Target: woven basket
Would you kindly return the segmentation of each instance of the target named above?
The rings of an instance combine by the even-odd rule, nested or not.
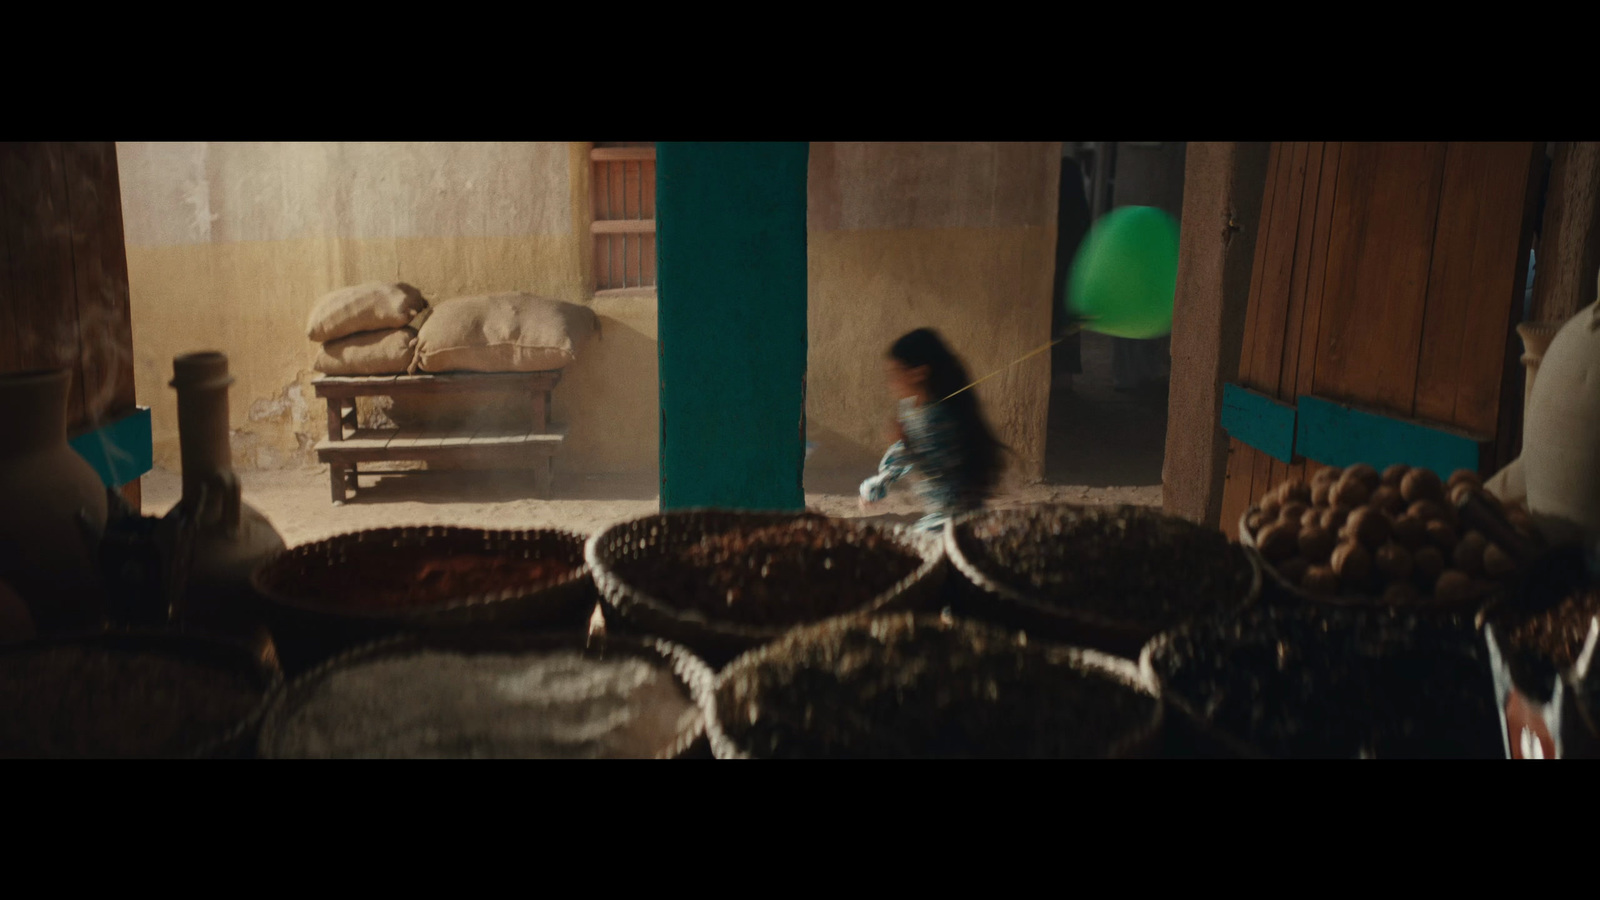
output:
[[[282,686],[283,678],[271,646],[253,648],[229,640],[173,631],[129,629],[88,636],[37,640],[0,647],[0,658],[53,647],[74,646],[163,656],[238,673],[255,682],[261,690],[261,699],[249,713],[235,725],[183,754],[184,758],[200,759],[241,758],[249,756],[253,750],[258,729],[268,707],[271,696]]]
[[[592,537],[585,550],[598,589],[606,624],[626,633],[661,636],[690,648],[713,667],[720,667],[740,654],[777,639],[799,626],[758,626],[707,619],[696,612],[680,610],[650,592],[648,586],[630,583],[619,571],[623,563],[674,553],[709,536],[737,530],[750,530],[823,517],[812,513],[742,512],[715,510],[687,510],[657,514],[615,526]],[[929,609],[940,599],[947,570],[941,544],[902,527],[852,523],[857,529],[878,531],[922,560],[915,572],[846,617],[872,615],[889,611]]]
[[[260,729],[258,752],[262,759],[282,758],[276,750],[286,721],[327,677],[345,669],[381,659],[396,658],[428,650],[467,653],[529,653],[577,648],[594,657],[622,655],[638,657],[667,666],[700,714],[656,758],[689,758],[707,755],[706,714],[712,703],[714,676],[706,664],[684,648],[664,641],[626,637],[613,634],[591,636],[583,632],[538,633],[492,632],[435,632],[391,636],[340,654],[274,691]]]
[[[583,557],[584,537],[558,530],[498,531],[441,526],[384,528],[343,535],[289,549],[263,565],[254,575],[255,590],[266,600],[273,635],[288,671],[300,673],[325,659],[366,642],[397,633],[488,627],[574,629],[584,627],[595,606],[594,585]],[[296,589],[297,580],[338,565],[382,565],[385,558],[410,557],[419,552],[447,556],[453,552],[485,552],[537,559],[554,558],[575,568],[561,579],[535,584],[507,584],[497,591],[460,596],[441,603],[400,610],[366,611],[343,609],[306,599]]]
[[[1057,606],[1036,599],[1003,583],[984,570],[963,547],[977,542],[971,533],[972,526],[985,517],[1007,513],[1003,510],[972,513],[947,523],[943,537],[945,551],[953,566],[965,579],[969,586],[959,599],[955,611],[969,617],[1022,630],[1039,638],[1096,650],[1135,661],[1145,645],[1154,635],[1148,627],[1129,624],[1093,612]],[[1246,552],[1252,571],[1248,589],[1237,605],[1241,608],[1256,602],[1261,592],[1262,576],[1257,555]],[[1099,508],[1064,505],[1067,510],[1086,510]],[[1137,514],[1150,514],[1145,508],[1126,507]]]
[[[1217,755],[1242,759],[1268,759],[1267,755],[1253,746],[1215,727],[1186,700],[1166,688],[1161,677],[1163,658],[1169,651],[1174,632],[1166,632],[1153,638],[1141,649],[1138,666],[1142,679],[1158,691],[1165,705],[1179,714],[1186,729],[1203,745],[1215,749]]]
[[[1206,702],[1199,698],[1182,696],[1170,688],[1168,681],[1173,668],[1172,645],[1182,637],[1199,633],[1212,632],[1208,639],[1227,643],[1229,639],[1216,634],[1219,627],[1226,626],[1231,618],[1249,614],[1242,611],[1226,616],[1214,617],[1189,623],[1154,638],[1141,653],[1139,664],[1141,676],[1158,690],[1167,704],[1179,712],[1188,724],[1214,744],[1226,748],[1232,756],[1255,759],[1275,758],[1275,755],[1244,736],[1230,733],[1226,728],[1215,724],[1203,708]],[[1453,630],[1465,637],[1471,632],[1460,624],[1426,616],[1407,610],[1360,608],[1331,614],[1338,619],[1335,640],[1344,640],[1343,632],[1364,618],[1391,615],[1401,616],[1424,628]],[[1330,614],[1304,608],[1280,609],[1277,614],[1303,618],[1306,624],[1321,622],[1324,630],[1328,629]],[[1491,653],[1483,652],[1483,697],[1487,702],[1494,687]],[[1488,737],[1493,727],[1486,727],[1482,732],[1462,739],[1470,741]],[[1320,634],[1308,627],[1307,633]]]
[[[1375,596],[1349,593],[1329,596],[1313,595],[1284,578],[1262,554],[1256,541],[1248,526],[1248,519],[1260,509],[1253,505],[1241,515],[1238,525],[1239,541],[1271,583],[1277,593],[1297,603],[1315,603],[1343,607],[1377,609],[1394,606]],[[1405,611],[1459,617],[1475,614],[1486,602],[1492,602],[1492,595],[1471,597],[1458,604],[1444,604],[1436,602],[1421,603],[1407,607]]]
[[[755,759],[747,749],[737,744],[724,729],[720,701],[723,686],[743,673],[775,660],[780,660],[806,645],[837,640],[847,631],[875,627],[925,629],[963,629],[985,634],[996,643],[1016,643],[1027,646],[1027,637],[1003,632],[981,622],[912,613],[897,613],[892,615],[868,617],[850,616],[837,618],[795,630],[780,640],[743,654],[718,674],[712,701],[707,707],[706,726],[713,754],[720,759]],[[1108,755],[1118,758],[1141,758],[1158,755],[1162,744],[1165,713],[1153,686],[1131,662],[1094,651],[1046,644],[1037,646],[1031,651],[1044,654],[1051,664],[1065,666],[1102,677],[1156,699],[1149,723],[1112,747]]]

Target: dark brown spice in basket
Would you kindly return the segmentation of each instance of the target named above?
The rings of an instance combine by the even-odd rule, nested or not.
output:
[[[1217,531],[1141,508],[1078,509],[1046,506],[991,513],[973,521],[961,536],[961,551],[981,572],[1018,592],[1052,605],[1095,614],[1107,619],[1161,630],[1193,616],[1238,606],[1247,599],[1254,573],[1244,550]]]
[[[1469,625],[1424,618],[1397,610],[1256,608],[1236,617],[1211,619],[1172,634],[1152,655],[1152,664],[1166,689],[1214,727],[1269,756],[1291,758],[1504,758],[1486,648]]]
[[[711,535],[673,555],[656,554],[624,563],[621,574],[648,594],[680,610],[697,612],[709,619],[756,626],[787,626],[813,621],[862,608],[917,571],[922,562],[887,535],[841,522],[810,518],[780,525]]]
[[[364,612],[389,612],[436,605],[473,596],[495,593],[511,588],[535,588],[569,575],[576,567],[556,558],[526,558],[489,552],[431,551],[421,548],[375,548],[376,552],[358,555],[353,552],[340,564],[312,567],[301,573],[282,568],[268,574],[275,590],[297,599],[327,608]]]
[[[1082,671],[1065,660],[1061,651],[1019,644],[1013,635],[960,623],[941,624],[896,617],[873,620],[837,631],[790,639],[759,666],[738,669],[720,685],[717,698],[721,727],[736,745],[756,758],[1094,758],[1115,755],[1152,726],[1156,700],[1104,675]]]
[[[1507,634],[1508,643],[1517,651],[1536,654],[1552,663],[1560,670],[1568,669],[1575,664],[1589,633],[1591,620],[1600,613],[1600,588],[1574,593],[1555,607],[1534,614],[1518,616],[1511,621]]]
[[[0,655],[0,758],[168,758],[188,755],[219,739],[248,718],[262,699],[264,690],[241,673],[154,654],[61,645]]]

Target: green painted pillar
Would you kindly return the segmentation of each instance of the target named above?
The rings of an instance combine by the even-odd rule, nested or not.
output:
[[[807,350],[806,186],[809,144],[801,142],[662,142],[657,145],[658,324],[661,419],[661,506],[664,510],[700,507],[774,510],[803,508],[804,392]]]

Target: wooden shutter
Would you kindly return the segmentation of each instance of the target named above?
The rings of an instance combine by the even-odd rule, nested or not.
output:
[[[595,283],[597,292],[656,287],[655,222],[655,149],[653,143],[634,142],[629,144],[598,144],[591,152],[593,171],[593,193],[592,197]]]

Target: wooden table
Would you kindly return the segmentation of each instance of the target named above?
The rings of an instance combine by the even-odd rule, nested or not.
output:
[[[327,402],[328,438],[316,444],[319,461],[328,464],[332,500],[336,505],[345,502],[348,493],[358,490],[358,463],[382,461],[468,462],[487,467],[532,470],[537,494],[547,497],[553,478],[553,457],[564,441],[567,429],[549,425],[550,395],[562,376],[559,371],[523,373],[468,373],[435,375],[325,376],[313,382],[316,395]],[[358,428],[355,399],[366,395],[395,397],[459,395],[470,402],[493,393],[528,396],[532,409],[531,424],[526,428],[428,429]]]

